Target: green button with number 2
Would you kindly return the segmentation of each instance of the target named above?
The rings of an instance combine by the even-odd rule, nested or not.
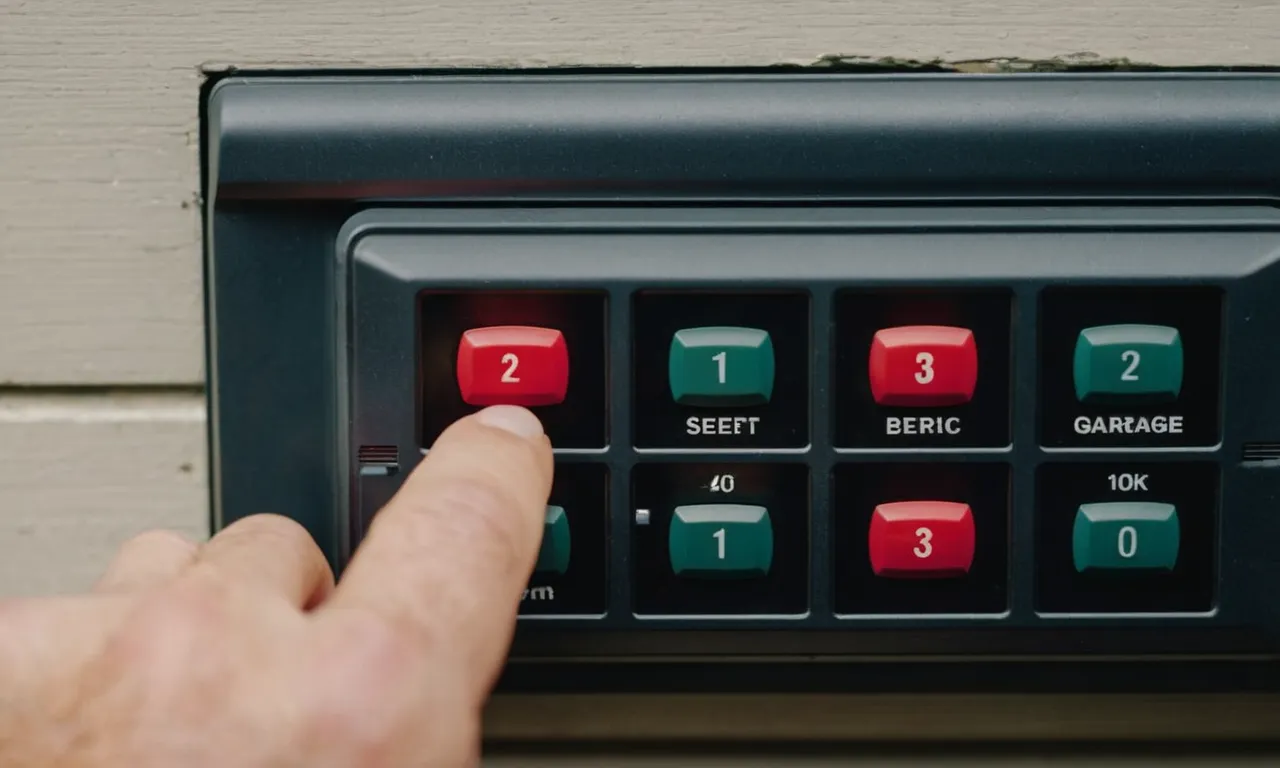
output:
[[[676,575],[729,578],[757,577],[767,575],[771,568],[774,548],[772,524],[767,508],[761,506],[729,504],[682,505],[674,510],[668,537],[669,553],[672,568]]]
[[[1183,349],[1178,329],[1166,326],[1129,324],[1086,328],[1079,333],[1073,358],[1073,376],[1077,399],[1082,402],[1139,396],[1143,398],[1174,399],[1180,394],[1183,376]]]
[[[675,401],[683,405],[708,406],[733,406],[756,405],[768,402],[772,395],[775,371],[774,351],[769,332],[759,329],[736,327],[701,327],[681,330],[675,333],[669,351],[668,374],[671,391]]]

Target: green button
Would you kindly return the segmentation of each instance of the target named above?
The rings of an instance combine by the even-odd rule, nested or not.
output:
[[[766,508],[760,506],[725,504],[680,506],[675,509],[669,532],[669,552],[673,571],[679,575],[740,578],[766,575],[771,567],[773,555],[773,533],[770,516]]]
[[[1160,399],[1174,399],[1180,394],[1183,376],[1183,349],[1178,329],[1166,326],[1130,324],[1092,327],[1082,330],[1078,336],[1074,353],[1073,370],[1076,395],[1079,401],[1102,400],[1116,396],[1144,396]]]
[[[1087,503],[1078,508],[1073,527],[1073,558],[1076,570],[1081,572],[1092,569],[1173,569],[1177,561],[1180,542],[1180,525],[1175,507],[1169,504],[1145,502]]]
[[[673,337],[669,354],[669,383],[674,399],[683,405],[724,406],[756,405],[768,402],[772,395],[775,367],[774,352],[769,332],[758,329],[735,327],[702,327],[679,330]]]
[[[571,540],[569,523],[564,509],[559,506],[547,505],[541,546],[535,567],[535,572],[546,573],[564,574],[569,566]]]

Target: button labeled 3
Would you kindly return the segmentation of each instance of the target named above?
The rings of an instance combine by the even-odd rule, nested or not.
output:
[[[672,570],[678,575],[720,577],[755,577],[767,575],[772,564],[774,546],[772,525],[768,510],[762,506],[727,504],[706,504],[676,507],[667,539]]]
[[[772,395],[775,371],[774,351],[769,333],[759,329],[735,327],[700,327],[680,330],[674,334],[669,351],[668,376],[671,391],[675,401],[683,405],[712,406],[733,406],[756,405],[768,402]]]
[[[1129,324],[1091,327],[1080,331],[1076,343],[1073,360],[1073,374],[1076,396],[1082,403],[1111,397],[1142,396],[1158,399],[1176,399],[1181,391],[1183,375],[1183,350],[1179,331],[1169,326]]]
[[[878,405],[932,407],[962,404],[972,399],[978,376],[978,359],[975,338],[970,329],[944,326],[906,326],[878,330],[872,340],[869,362],[870,387],[875,401]]]
[[[569,377],[569,355],[563,335],[559,330],[525,326],[495,326],[468,330],[463,333],[457,355],[457,379],[462,398],[469,405],[483,406],[499,404],[530,406],[552,405],[563,402],[567,392]]]
[[[936,501],[911,501],[881,504],[877,506],[872,516],[868,537],[868,546],[872,570],[877,576],[903,578],[941,578],[961,576],[970,570],[974,558],[976,534],[972,512],[968,504]]]
[[[1080,505],[1075,516],[1072,541],[1074,566],[1078,572],[1094,569],[1173,569],[1177,562],[1180,543],[1180,526],[1175,506],[1170,504],[1147,502],[1113,502]]]

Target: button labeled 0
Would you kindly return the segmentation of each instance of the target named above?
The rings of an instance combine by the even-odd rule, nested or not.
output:
[[[502,404],[528,406],[541,406],[564,402],[569,382],[569,357],[566,342],[560,330],[527,326],[494,326],[467,330],[462,336],[457,355],[457,380],[462,398],[468,405],[483,406]]]
[[[876,332],[871,345],[868,370],[871,390],[876,404],[887,406],[939,407],[963,404],[972,399],[978,377],[978,358],[975,338],[971,330],[957,327],[922,325],[882,329]]]
[[[874,509],[868,535],[868,549],[873,572],[878,576],[892,578],[947,578],[965,575],[970,570],[974,558],[976,534],[972,512],[968,504],[942,501],[908,501],[882,504]]]

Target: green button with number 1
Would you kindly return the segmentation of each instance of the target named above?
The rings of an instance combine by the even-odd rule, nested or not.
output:
[[[774,350],[769,333],[761,329],[719,326],[683,329],[675,333],[670,346],[668,366],[669,383],[674,399],[682,405],[711,406],[740,406],[767,403],[772,395],[775,370]]]
[[[728,504],[702,504],[676,507],[669,530],[668,545],[672,569],[676,575],[730,578],[757,577],[767,575],[771,568],[774,546],[772,525],[768,510],[763,506]]]

